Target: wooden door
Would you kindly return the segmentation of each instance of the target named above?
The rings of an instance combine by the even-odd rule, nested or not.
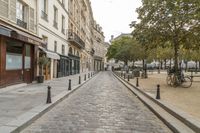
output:
[[[24,47],[24,71],[23,69],[24,77],[24,81],[27,83],[31,83],[32,81],[32,59],[33,47],[32,49],[31,45],[27,45],[27,43]]]

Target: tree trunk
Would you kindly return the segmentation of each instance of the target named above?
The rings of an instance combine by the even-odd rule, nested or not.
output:
[[[171,70],[172,62],[171,64],[172,59],[170,57],[170,66],[169,66]]]
[[[167,60],[165,58],[164,63],[165,61],[164,66],[165,71],[167,67]]]
[[[197,75],[198,63],[197,65],[198,61],[195,61],[196,65],[195,72]]]
[[[163,68],[163,61],[161,59],[161,71]]]
[[[185,65],[185,72],[187,72],[188,68],[188,62],[186,60]]]
[[[174,42],[173,41],[174,45],[174,66],[175,74],[177,77],[179,73],[178,72],[178,56],[179,48],[179,44],[177,40],[179,38],[177,36],[173,38],[175,39],[173,40]],[[177,79],[175,77],[175,85],[179,84],[178,83]]]
[[[158,74],[160,74],[161,63],[159,59],[158,71]]]

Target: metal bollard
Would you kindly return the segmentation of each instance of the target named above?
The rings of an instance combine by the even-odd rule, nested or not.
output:
[[[84,81],[86,81],[86,75],[85,73]]]
[[[136,87],[139,87],[139,79],[137,77],[136,82]]]
[[[91,73],[91,78],[92,76],[92,71]]]
[[[126,79],[126,74],[124,72],[124,79]]]
[[[68,90],[71,90],[71,79],[69,79],[69,83]]]
[[[130,81],[130,78],[128,74],[128,81]]]
[[[121,73],[121,78],[123,75],[123,73]]]
[[[156,99],[160,99],[160,85],[158,83],[157,88],[157,92]]]
[[[46,87],[48,88],[47,93],[47,99],[46,103],[48,104],[51,103],[51,87],[50,86]]]
[[[90,78],[90,73],[88,73],[88,78]]]
[[[79,76],[79,84],[81,84],[81,76]]]

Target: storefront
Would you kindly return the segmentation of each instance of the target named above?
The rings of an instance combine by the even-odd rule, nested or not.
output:
[[[79,57],[75,55],[69,54],[69,71],[70,75],[79,74],[80,72],[80,57]]]
[[[103,58],[98,56],[94,56],[94,71],[102,71],[103,69],[104,64],[102,60],[103,60]]]
[[[69,76],[70,75],[69,66],[70,63],[68,62],[70,61],[69,57],[62,55],[60,55],[60,61],[59,59],[57,68],[58,76],[56,77],[62,77]]]
[[[26,33],[19,32],[3,26],[0,26],[0,88],[3,87],[15,84],[22,83],[30,83],[34,80],[36,79],[36,71],[37,65],[36,61],[37,57],[37,46],[41,43],[38,37],[31,37],[31,35]]]

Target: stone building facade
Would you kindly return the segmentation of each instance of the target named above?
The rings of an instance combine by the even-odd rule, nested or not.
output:
[[[93,56],[94,52],[93,47],[93,26],[92,28],[93,22],[93,16],[91,6],[91,4],[89,0],[69,0],[69,29],[68,33],[69,43],[69,51],[71,74],[75,74],[80,72],[84,72],[93,70],[92,65]]]
[[[38,33],[37,33],[43,40],[46,44],[47,45],[41,48],[41,49],[46,55],[49,58],[50,64],[45,67],[43,73],[45,75],[45,79],[49,79],[66,76],[69,75],[68,72],[68,63],[69,65],[68,58],[68,42],[67,38],[68,20],[68,0],[38,0],[37,7],[38,12],[37,13],[38,18],[38,23],[37,27],[38,29]]]
[[[36,26],[38,22],[37,19],[37,1],[29,0],[0,0],[0,88],[3,87],[14,84],[23,83],[30,83],[36,79],[37,73],[37,56],[38,46],[42,45],[42,40],[37,34],[38,31]]]
[[[102,70],[105,55],[104,36],[101,28],[94,20],[90,0],[0,0],[0,87],[4,87],[12,84],[25,83],[31,83],[36,80],[41,68],[38,64],[39,57],[44,56],[48,57],[49,63],[42,70],[45,80],[76,74],[89,71]]]

